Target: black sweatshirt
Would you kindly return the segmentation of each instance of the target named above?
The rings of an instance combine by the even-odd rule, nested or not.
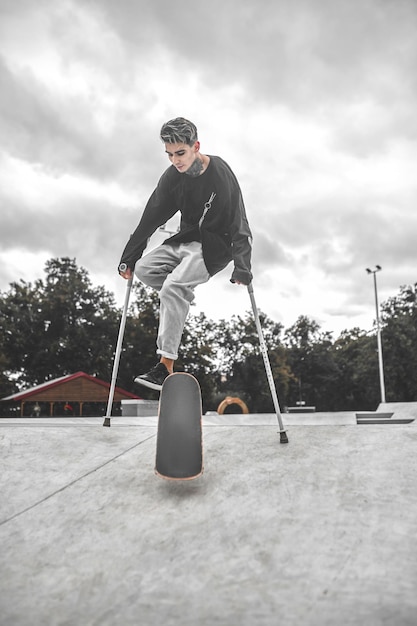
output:
[[[131,270],[145,250],[149,237],[180,210],[181,216],[180,231],[165,241],[171,245],[193,241],[201,241],[204,261],[210,275],[214,275],[225,267],[233,259],[234,265],[231,282],[239,281],[247,285],[252,281],[251,266],[251,233],[247,219],[241,191],[236,177],[226,162],[218,156],[210,156],[210,161],[205,173],[193,178],[185,173],[179,173],[174,166],[170,166],[163,174],[147,203],[139,224],[126,245],[120,263],[126,263]],[[206,203],[210,204],[200,225]]]

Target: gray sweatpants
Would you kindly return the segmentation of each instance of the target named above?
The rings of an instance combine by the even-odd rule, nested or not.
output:
[[[210,277],[203,259],[201,242],[190,242],[173,246],[166,244],[160,245],[137,261],[135,269],[135,274],[141,282],[159,291],[160,307],[160,316],[157,343],[157,354],[174,360],[178,358],[178,351],[186,319],[189,311],[190,305],[194,299],[194,291],[195,287],[208,281]]]

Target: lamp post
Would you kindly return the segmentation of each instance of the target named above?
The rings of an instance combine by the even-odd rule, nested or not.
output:
[[[380,388],[381,394],[381,402],[385,403],[385,388],[384,375],[383,360],[382,349],[381,332],[379,312],[378,296],[377,287],[376,273],[382,269],[381,265],[376,265],[374,270],[366,267],[366,272],[369,274],[373,274],[376,312],[377,332],[378,357],[379,367]]]

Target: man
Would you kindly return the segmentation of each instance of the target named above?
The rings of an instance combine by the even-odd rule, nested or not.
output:
[[[157,350],[160,360],[152,370],[135,378],[135,382],[154,389],[161,389],[163,381],[173,370],[190,305],[194,298],[194,289],[233,261],[234,266],[231,283],[248,285],[252,281],[251,266],[251,234],[238,181],[227,163],[219,157],[201,154],[196,126],[191,122],[181,117],[169,121],[161,127],[160,137],[165,146],[165,150],[172,165],[164,172],[147,203],[140,222],[124,249],[119,266],[119,274],[128,280],[134,271],[143,283],[158,290],[160,302],[160,315],[157,342]],[[149,237],[179,211],[181,212],[180,230],[161,245],[142,257]]]

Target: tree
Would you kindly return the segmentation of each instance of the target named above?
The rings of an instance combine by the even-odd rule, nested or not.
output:
[[[259,339],[252,313],[248,313],[243,317],[234,315],[227,324],[223,319],[218,325],[218,335],[217,340],[219,360],[219,368],[223,376],[219,389],[223,396],[228,395],[240,397],[248,406],[251,412],[268,412],[274,409],[268,382],[261,353]],[[259,316],[274,378],[281,404],[285,403],[285,394],[292,376],[286,360],[286,352],[281,343],[280,336],[282,329],[282,325],[271,320],[264,314],[260,312]]]
[[[110,381],[122,309],[115,306],[114,296],[102,287],[93,287],[86,269],[77,267],[75,259],[61,258],[48,261],[45,267],[46,278],[37,280],[32,284],[22,281],[11,283],[9,291],[0,294],[0,396],[10,395],[24,386],[33,385],[80,370]],[[367,333],[357,328],[344,331],[335,342],[330,333],[322,332],[317,322],[301,315],[280,339],[283,327],[260,312],[260,319],[281,407],[302,400],[320,410],[346,410],[375,409],[380,401],[376,332]],[[248,313],[215,323],[203,314],[189,316],[185,325],[176,370],[186,369],[197,377],[202,388],[204,409],[215,409],[226,395],[239,396],[253,412],[270,412],[274,410],[253,315]],[[400,293],[381,305],[382,338],[387,401],[417,401],[417,284],[401,287]],[[159,318],[159,300],[157,292],[137,282],[132,286],[132,298],[128,312],[117,385],[146,397],[158,398],[158,392],[135,386],[133,380],[138,374],[151,368],[157,359],[156,346]]]
[[[7,368],[13,375],[19,385],[35,385],[56,377],[82,370],[105,379],[110,379],[113,345],[117,324],[117,312],[113,296],[102,287],[93,288],[86,270],[76,266],[75,259],[63,258],[49,260],[45,265],[46,281],[37,280],[34,285],[23,281],[11,284],[11,288],[0,301],[0,324],[2,340],[2,350],[7,363]]]
[[[185,369],[193,374],[198,379],[202,392],[203,406],[203,410],[211,409],[212,399],[217,389],[220,377],[216,366],[217,358],[216,330],[217,326],[216,323],[208,319],[204,313],[200,313],[198,316],[190,315],[187,320],[184,329],[180,351],[180,357],[176,365],[176,369]]]
[[[14,380],[16,385],[27,382],[32,383],[31,377],[28,371],[31,361],[39,348],[39,337],[44,335],[45,329],[41,314],[41,301],[38,286],[34,287],[29,283],[20,280],[20,283],[12,283],[10,291],[1,298],[0,305],[1,348],[4,370],[10,379]]]
[[[151,369],[155,364],[157,359],[156,352],[156,341],[159,317],[158,292],[136,281],[132,286],[132,300],[128,311],[118,375],[118,384],[125,389],[134,393],[139,393],[138,387],[134,383],[134,377]],[[159,393],[141,386],[140,396],[149,399],[157,399]],[[114,349],[116,346],[116,334],[114,340]]]
[[[338,378],[335,387],[336,395],[333,410],[375,410],[379,402],[379,389],[376,346],[376,337],[368,335],[365,331],[355,328],[349,331],[343,331],[332,347],[333,357],[338,369]]]
[[[314,345],[320,341],[320,326],[314,321],[305,316],[300,316],[292,326],[285,331],[284,342],[288,351],[288,358],[290,365],[295,377],[290,386],[288,401],[292,405],[303,402],[308,405],[316,405],[316,400],[314,390],[314,381],[315,375],[313,351]]]
[[[13,380],[10,373],[7,368],[8,367],[7,360],[4,353],[0,352],[0,398],[15,394],[18,390],[17,386]]]
[[[417,338],[417,282],[413,285],[402,286],[398,295],[389,299],[381,307],[383,358],[387,401],[417,401],[417,356],[416,352]]]

